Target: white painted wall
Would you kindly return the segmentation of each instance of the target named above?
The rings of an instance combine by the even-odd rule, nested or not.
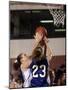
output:
[[[29,54],[31,54],[32,48],[33,48],[34,40],[32,39],[22,39],[20,40],[10,40],[10,58],[16,58],[17,56],[18,55],[22,52]],[[52,50],[53,50],[54,56],[57,55],[55,56],[60,55],[65,55],[65,38],[49,38],[49,45]]]

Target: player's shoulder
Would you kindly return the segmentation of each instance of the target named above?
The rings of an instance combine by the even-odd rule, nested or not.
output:
[[[40,63],[47,64],[48,64],[48,62],[46,58],[44,57],[42,57],[40,61]]]
[[[40,64],[48,66],[48,62],[46,58],[43,57],[39,60],[33,59],[31,65],[30,63],[30,68],[34,65],[42,65]]]
[[[29,67],[30,68],[32,68],[33,65],[37,63],[36,62],[33,58],[32,61]]]

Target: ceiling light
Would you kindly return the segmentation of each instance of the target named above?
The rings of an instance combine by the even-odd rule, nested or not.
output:
[[[53,20],[42,20],[39,22],[44,23],[53,23]]]

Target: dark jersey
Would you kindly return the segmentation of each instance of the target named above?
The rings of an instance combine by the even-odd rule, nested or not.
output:
[[[39,61],[37,60],[33,60],[32,64],[30,66],[32,74],[31,87],[43,87],[48,86],[47,79],[48,65],[48,63],[46,59],[45,58],[41,58],[43,59]]]

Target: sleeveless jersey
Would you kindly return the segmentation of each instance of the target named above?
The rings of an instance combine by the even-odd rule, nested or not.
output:
[[[30,66],[30,67],[32,74],[31,87],[43,87],[48,86],[47,77],[48,67],[48,63],[46,59],[44,58],[40,59],[42,60],[33,60]]]

